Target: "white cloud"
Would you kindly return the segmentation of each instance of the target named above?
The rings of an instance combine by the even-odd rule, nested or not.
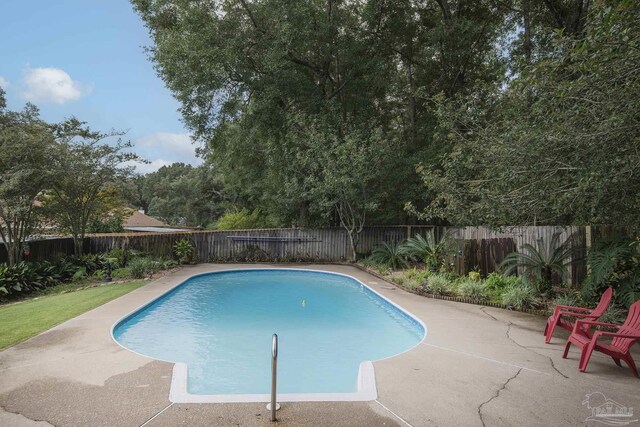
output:
[[[7,89],[10,85],[10,84],[8,80],[1,76],[0,77],[0,88]]]
[[[63,70],[58,68],[28,68],[24,75],[23,81],[25,88],[23,95],[28,101],[39,102],[51,102],[59,104],[78,99],[82,96],[91,93],[91,88],[77,81],[73,80],[69,74]]]
[[[175,160],[172,161],[193,164],[199,163],[195,154],[196,145],[192,144],[189,134],[185,133],[176,133],[158,132],[140,138],[133,143],[138,151],[157,153],[160,152]]]
[[[133,142],[133,149],[137,154],[151,162],[147,164],[131,163],[130,165],[135,167],[137,172],[143,174],[153,172],[164,166],[179,162],[196,166],[202,163],[202,159],[198,158],[195,153],[196,145],[192,144],[189,134],[185,133],[178,133],[159,132],[141,137]]]
[[[141,174],[146,174],[157,171],[159,169],[164,166],[167,166],[174,162],[159,159],[150,161],[150,163],[142,163],[131,161],[126,162],[122,165],[127,166],[132,166],[135,168],[135,172]]]

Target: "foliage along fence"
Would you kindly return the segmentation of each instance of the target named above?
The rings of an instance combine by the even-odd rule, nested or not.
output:
[[[99,234],[88,236],[84,243],[85,252],[94,253],[107,252],[116,247],[134,249],[157,256],[171,256],[174,243],[181,239],[188,239],[195,245],[198,262],[224,261],[273,262],[342,262],[348,260],[350,253],[349,241],[345,230],[338,228],[318,229],[285,229],[231,230],[225,231],[209,230],[174,233],[135,233]],[[575,227],[532,226],[528,227],[512,227],[497,231],[482,227],[450,228],[456,240],[456,253],[449,260],[460,275],[476,269],[484,275],[494,271],[507,254],[527,243],[534,245],[539,238],[549,241],[554,233],[561,232],[560,242],[570,237],[576,247],[584,247],[592,235],[601,237],[608,234],[601,229],[592,231],[590,227]],[[366,255],[383,242],[400,242],[417,234],[423,234],[434,228],[437,237],[443,234],[445,227],[419,226],[382,226],[365,228],[360,236],[358,252]],[[29,242],[30,255],[29,259],[34,261],[55,258],[73,253],[73,241],[69,238],[46,239]],[[570,264],[569,279],[572,284],[580,283],[585,276],[586,268],[585,261],[576,259]],[[0,261],[6,261],[6,250],[0,248]]]

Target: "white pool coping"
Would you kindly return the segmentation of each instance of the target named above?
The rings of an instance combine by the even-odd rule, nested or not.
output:
[[[149,359],[162,361],[174,364],[170,389],[169,400],[173,403],[257,403],[270,402],[270,394],[192,394],[188,392],[188,367],[186,363],[160,359],[151,357],[130,349],[121,344],[114,336],[115,328],[129,317],[148,306],[191,279],[200,276],[218,273],[275,270],[286,271],[304,271],[342,276],[353,280],[418,323],[424,330],[424,334],[421,340],[413,346],[404,351],[377,361],[390,359],[410,351],[417,347],[426,339],[427,333],[426,325],[415,315],[387,298],[358,279],[346,274],[330,271],[299,268],[273,268],[263,267],[259,268],[227,269],[200,273],[188,277],[117,320],[112,326],[110,331],[112,340],[120,347],[135,354]],[[362,361],[359,366],[356,391],[347,393],[277,393],[277,402],[309,402],[332,401],[372,401],[377,399],[377,392],[374,367],[372,361]]]
[[[360,363],[357,382],[357,391],[348,393],[277,393],[277,402],[307,402],[330,401],[371,401],[377,399],[377,393],[374,369],[372,362],[366,361]],[[188,392],[187,384],[188,374],[188,366],[184,363],[175,363],[173,372],[169,400],[174,403],[233,403],[270,402],[270,394],[232,394],[226,395],[218,394],[212,395],[192,394]]]

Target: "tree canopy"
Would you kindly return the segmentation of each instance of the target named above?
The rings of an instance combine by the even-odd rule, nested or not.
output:
[[[423,220],[437,223],[502,225],[634,222],[638,211],[637,141],[638,64],[638,7],[630,0],[549,0],[541,3],[528,0],[388,0],[283,2],[274,0],[203,1],[169,0],[131,0],[153,37],[149,53],[160,75],[180,102],[183,119],[203,148],[207,161],[216,171],[227,203],[238,209],[259,210],[283,226],[341,225],[355,236],[362,221],[383,224]]]
[[[38,109],[29,103],[22,111],[16,112],[7,110],[3,92],[0,87],[0,235],[8,253],[9,264],[13,264],[21,258],[24,243],[33,232],[38,223],[37,215],[42,191],[46,189],[52,176],[52,171],[55,167],[55,140],[49,125],[40,118]]]

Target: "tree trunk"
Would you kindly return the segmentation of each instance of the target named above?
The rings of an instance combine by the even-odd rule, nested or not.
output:
[[[357,250],[356,252],[357,243],[354,237],[355,230],[347,230],[349,238],[351,249],[352,255],[351,253],[353,263],[357,260]]]
[[[529,0],[523,0],[522,4],[523,18],[524,35],[523,50],[525,58],[527,63],[530,63],[531,59],[532,51],[532,44],[530,28],[530,7]]]
[[[7,251],[8,259],[8,265],[11,266],[15,265],[20,259],[20,255],[21,255],[19,250],[20,246],[14,243],[11,243],[5,242],[5,247]]]
[[[408,134],[410,143],[414,145],[416,138],[416,113],[415,88],[413,76],[413,71],[411,63],[407,61],[405,72],[408,90],[408,102],[407,109],[409,125],[409,130]]]

